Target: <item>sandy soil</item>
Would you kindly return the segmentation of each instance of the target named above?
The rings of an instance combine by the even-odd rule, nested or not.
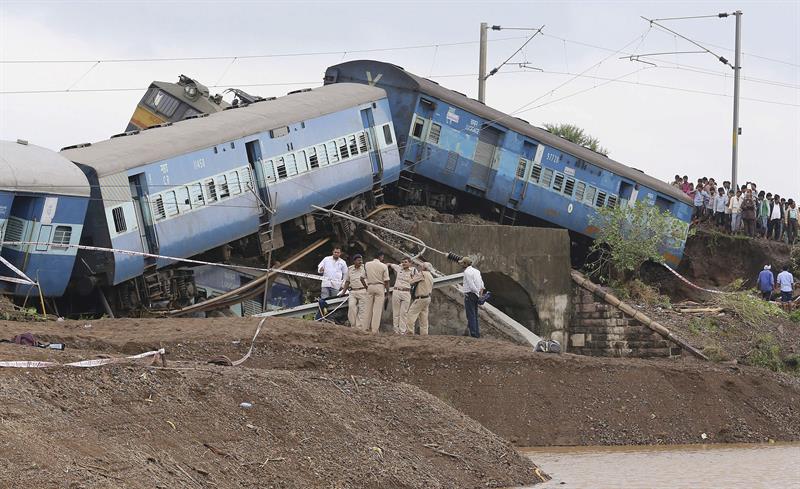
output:
[[[606,359],[565,355],[533,354],[529,349],[501,341],[442,336],[422,337],[372,336],[342,327],[320,325],[297,320],[271,320],[260,336],[253,357],[244,365],[250,369],[283,370],[338,379],[361,378],[403,382],[419,387],[481,423],[486,428],[520,446],[726,442],[752,442],[772,440],[800,440],[800,379],[760,369],[733,365],[717,365],[685,360]],[[202,361],[220,353],[234,359],[244,355],[257,320],[224,318],[205,320],[94,320],[88,329],[83,322],[45,323],[0,323],[0,337],[8,337],[28,329],[52,341],[64,341],[70,348],[109,353],[136,353],[161,346],[168,348],[170,361]]]

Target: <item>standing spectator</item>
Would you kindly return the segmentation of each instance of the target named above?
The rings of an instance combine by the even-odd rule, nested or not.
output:
[[[417,318],[419,318],[419,335],[428,335],[429,331],[429,324],[428,315],[433,287],[432,265],[426,261],[422,266],[422,272],[416,275],[413,281],[417,284],[414,296],[408,312],[408,316],[407,323],[410,331],[413,335]]]
[[[741,203],[741,216],[744,223],[745,234],[751,238],[755,236],[756,207],[756,203],[753,197],[752,190],[748,189]]]
[[[417,269],[411,266],[411,259],[405,256],[401,261],[400,265],[394,264],[388,264],[396,273],[395,283],[392,293],[392,302],[393,328],[394,332],[403,335],[408,334],[407,320],[408,318],[408,312],[411,302],[411,286],[414,279],[418,273]],[[413,334],[412,328],[411,334]]]
[[[727,194],[730,192],[731,188],[731,182],[727,181],[723,181],[723,186],[725,190],[726,195]]]
[[[725,212],[728,202],[728,197],[725,195],[724,188],[720,187],[717,194],[714,198],[714,212],[715,222],[717,226],[720,230],[724,230],[725,220]]]
[[[341,247],[334,247],[332,251],[332,255],[324,258],[318,265],[318,270],[323,276],[321,293],[320,298],[325,299],[336,296],[340,289],[343,283],[348,270],[346,262],[340,258],[341,252]]]
[[[740,190],[730,197],[728,206],[731,210],[731,233],[736,234],[739,230],[741,223],[741,192]],[[733,194],[733,191],[730,192]]]
[[[706,198],[708,195],[703,188],[702,182],[698,182],[698,185],[695,190],[694,199],[694,203],[695,213],[693,217],[698,222],[703,216],[704,203]]]
[[[363,331],[367,331],[369,327],[367,323],[367,285],[365,269],[362,265],[363,263],[362,255],[358,254],[353,256],[353,264],[348,269],[346,280],[342,287],[342,291],[346,291],[350,289],[348,300],[348,318],[350,326]]]
[[[796,203],[793,199],[788,199],[788,206],[786,210],[787,224],[787,233],[788,241],[789,245],[793,245],[797,237],[798,231],[798,211]]]
[[[365,269],[367,284],[367,298],[366,302],[367,316],[367,322],[370,326],[371,333],[379,333],[381,318],[385,299],[389,292],[389,273],[388,268],[384,263],[385,256],[383,252],[378,252],[373,260],[364,265]]]
[[[673,186],[680,189],[682,185],[683,181],[680,175],[675,175],[675,177],[672,183],[670,184]]]
[[[480,332],[478,318],[478,306],[479,300],[485,291],[483,282],[480,271],[472,266],[473,260],[469,257],[464,257],[458,262],[464,269],[462,289],[465,295],[464,302],[470,336],[476,338],[480,338]]]
[[[688,193],[692,184],[688,181],[688,176],[684,175],[682,181],[681,189],[684,193]]]
[[[771,300],[771,296],[775,285],[775,279],[773,274],[771,271],[771,265],[765,265],[763,269],[759,274],[757,279],[759,291],[761,292],[763,299],[767,300],[767,301]]]
[[[792,274],[788,270],[788,265],[784,265],[782,272],[778,274],[776,286],[780,289],[781,299],[782,302],[791,302],[792,298],[792,294],[794,286],[794,279]]]
[[[716,188],[713,183],[709,183],[706,188],[706,191],[709,197],[704,199],[704,208],[705,215],[708,219],[713,221],[714,211],[714,199],[717,193]]]
[[[784,214],[783,209],[780,203],[780,198],[777,194],[773,197],[773,201],[770,205],[770,219],[769,224],[772,234],[768,233],[768,239],[780,240],[782,233],[782,222],[784,218]]]
[[[732,200],[735,196],[732,190],[725,193],[728,195],[725,210],[725,224],[724,228],[726,231],[730,231],[732,226],[732,209],[730,205]]]
[[[764,191],[760,191],[758,195],[756,211],[757,217],[758,228],[758,232],[761,237],[765,237],[767,232],[767,226],[769,218],[769,203],[765,197]]]

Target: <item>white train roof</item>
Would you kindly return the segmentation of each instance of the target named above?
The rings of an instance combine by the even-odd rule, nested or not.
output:
[[[86,177],[82,171],[68,159],[57,152],[21,141],[17,142],[9,141],[0,141],[0,190],[16,192],[24,192],[87,197],[90,195],[90,187]]]

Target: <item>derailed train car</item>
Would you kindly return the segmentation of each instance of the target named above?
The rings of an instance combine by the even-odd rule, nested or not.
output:
[[[131,134],[125,134],[97,143],[64,148],[60,155],[79,165],[93,189],[81,244],[174,257],[191,257],[247,237],[258,239],[262,253],[281,245],[281,225],[311,213],[311,205],[328,206],[364,195],[368,197],[373,189],[397,180],[400,165],[388,101],[383,90],[358,84],[345,84],[292,93],[287,96]],[[80,250],[73,280],[84,295],[100,289],[111,293],[113,306],[123,311],[162,304],[183,305],[194,301],[197,289],[191,270],[177,268],[172,260],[132,254]]]
[[[329,67],[325,74],[325,84],[361,83],[386,89],[404,166],[399,185],[412,197],[423,197],[435,204],[443,203],[430,201],[430,196],[437,194],[429,184],[434,184],[465,193],[492,203],[501,209],[501,222],[512,225],[519,215],[526,215],[554,224],[590,238],[598,232],[589,219],[602,207],[611,207],[633,201],[643,201],[672,213],[684,235],[669,242],[664,252],[665,260],[675,268],[682,257],[692,212],[692,201],[679,190],[644,173],[501,112],[429,80],[410,73],[398,66],[378,61],[363,60],[348,62]]]

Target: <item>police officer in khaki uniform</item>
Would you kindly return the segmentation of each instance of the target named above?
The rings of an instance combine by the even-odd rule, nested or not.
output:
[[[392,294],[393,329],[395,333],[403,334],[404,335],[409,333],[407,323],[408,316],[408,312],[411,302],[411,285],[413,280],[418,274],[416,268],[412,267],[410,258],[406,257],[401,260],[400,265],[394,264],[388,265],[396,272],[396,278]],[[414,334],[413,325],[410,333]]]
[[[419,318],[419,325],[420,335],[428,335],[429,326],[428,317],[429,308],[431,301],[430,297],[433,289],[433,277],[431,272],[432,266],[428,261],[422,264],[422,272],[417,274],[412,280],[412,284],[417,283],[415,294],[408,311],[407,324],[410,331],[413,334],[417,318]]]
[[[375,258],[364,265],[367,284],[367,298],[366,302],[367,318],[366,324],[370,324],[370,332],[377,333],[380,329],[380,324],[384,301],[386,295],[389,291],[389,273],[388,268],[384,263],[384,253],[378,252]]]
[[[353,255],[353,265],[349,266],[345,282],[342,287],[341,291],[344,292],[350,289],[348,300],[348,318],[351,327],[364,331],[368,331],[369,327],[367,320],[367,288],[366,273],[363,264],[363,260],[360,254]]]

